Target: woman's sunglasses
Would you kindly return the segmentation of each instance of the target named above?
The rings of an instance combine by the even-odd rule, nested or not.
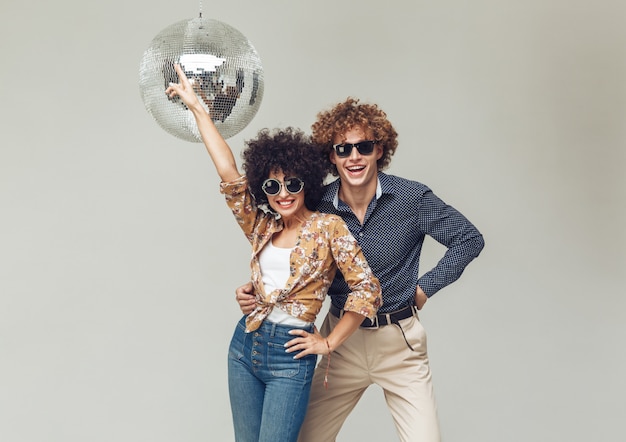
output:
[[[350,157],[353,147],[356,147],[360,155],[369,155],[373,152],[375,144],[377,143],[377,141],[371,140],[367,140],[352,144],[348,143],[332,145],[338,157]]]
[[[304,186],[304,182],[300,178],[294,177],[289,178],[285,178],[284,183],[282,183],[276,179],[272,178],[267,179],[263,182],[262,187],[263,192],[267,195],[272,196],[278,195],[281,191],[283,184],[287,192],[291,194],[296,194],[302,191]]]

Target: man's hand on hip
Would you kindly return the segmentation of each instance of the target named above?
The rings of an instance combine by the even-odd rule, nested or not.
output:
[[[415,299],[415,303],[419,311],[420,310],[421,310],[426,302],[428,301],[428,298],[424,291],[420,288],[422,287],[417,286],[416,290]]]

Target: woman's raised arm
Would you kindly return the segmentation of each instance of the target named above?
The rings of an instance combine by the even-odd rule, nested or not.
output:
[[[193,86],[181,68],[179,64],[175,64],[175,69],[178,75],[180,83],[171,83],[165,92],[170,98],[179,96],[195,117],[196,122],[203,141],[221,179],[226,182],[235,180],[241,176],[238,170],[234,156],[229,146],[219,132],[208,114],[202,106],[193,88]]]

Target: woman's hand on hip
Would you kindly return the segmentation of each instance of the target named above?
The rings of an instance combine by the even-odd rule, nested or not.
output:
[[[315,326],[313,334],[301,329],[294,329],[289,331],[289,334],[297,336],[286,343],[285,345],[287,353],[298,352],[294,357],[295,360],[311,354],[326,354],[329,352],[326,340],[318,331]]]

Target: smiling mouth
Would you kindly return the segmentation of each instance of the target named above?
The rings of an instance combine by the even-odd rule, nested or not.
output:
[[[350,172],[359,172],[365,169],[365,166],[352,166],[350,167],[346,167],[346,169]]]
[[[288,206],[292,204],[293,204],[294,201],[293,200],[289,200],[287,201],[276,201],[276,203],[280,206]]]

